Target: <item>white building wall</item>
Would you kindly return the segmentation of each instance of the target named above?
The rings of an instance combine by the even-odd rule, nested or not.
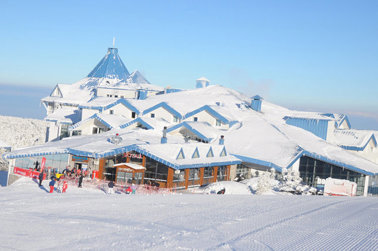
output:
[[[99,111],[94,109],[88,109],[84,108],[83,107],[82,112],[81,120],[84,120],[90,117],[96,113],[100,112]]]
[[[162,119],[163,119],[169,122],[174,122],[174,116],[164,108],[162,107],[160,107],[144,115],[146,117],[151,118],[151,114],[155,114],[155,118]]]
[[[336,128],[335,122],[333,121],[328,121],[328,123],[326,141],[330,142],[334,141],[334,131]]]
[[[97,96],[109,97],[111,94],[111,97],[120,98],[129,98],[134,99],[138,97],[138,91],[136,90],[130,90],[114,89],[98,88],[97,91]]]
[[[184,120],[187,121],[194,121],[194,119],[196,116],[198,120],[196,121],[203,122],[207,122],[211,125],[216,128],[224,129],[228,129],[229,127],[229,125],[227,124],[221,123],[221,126],[217,126],[216,123],[217,119],[211,115],[211,114],[206,111],[202,111]]]
[[[79,130],[81,131],[81,135],[92,135],[93,133],[93,128],[100,128],[104,131],[108,130],[108,128],[100,122],[99,121],[95,119],[90,119],[92,120],[87,121],[76,128],[74,129],[75,131]]]
[[[293,166],[289,167],[292,171],[294,171],[299,172],[300,158],[298,158],[296,162],[291,165]]]
[[[48,138],[46,138],[46,141],[51,141],[58,138],[59,136],[60,128],[59,130],[59,125],[57,123],[53,122],[49,122],[48,125],[47,130],[48,130],[47,134]]]
[[[127,118],[132,118],[132,111],[127,107],[124,104],[120,103],[108,109],[103,111],[102,113],[107,114],[111,114],[111,109],[113,112],[113,114],[122,115],[126,117]]]

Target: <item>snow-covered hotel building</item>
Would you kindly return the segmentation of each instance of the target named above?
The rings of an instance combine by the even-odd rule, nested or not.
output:
[[[49,96],[41,99],[47,111],[46,120],[50,122],[47,129],[45,145],[13,151],[5,156],[11,163],[10,168],[16,167],[29,168],[34,161],[43,157],[47,157],[47,165],[61,170],[68,165],[97,171],[100,179],[114,180],[118,182],[133,180],[138,183],[149,181],[159,182],[162,187],[177,187],[184,188],[201,185],[221,180],[232,180],[238,175],[249,177],[253,170],[288,169],[299,171],[303,181],[312,186],[321,185],[327,177],[351,180],[356,182],[358,196],[377,192],[378,162],[377,131],[352,130],[347,116],[339,114],[294,111],[268,102],[258,95],[250,98],[234,90],[217,85],[210,85],[210,81],[205,78],[196,79],[196,89],[184,90],[159,87],[151,84],[137,71],[130,74],[120,58],[116,48],[110,48],[105,56],[87,77],[73,84],[58,84]]]

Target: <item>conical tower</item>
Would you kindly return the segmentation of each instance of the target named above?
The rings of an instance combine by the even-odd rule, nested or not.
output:
[[[107,53],[104,57],[97,65],[88,75],[88,77],[99,78],[117,79],[122,80],[126,80],[130,75],[126,67],[122,61],[118,54],[118,49],[116,48],[109,48]]]

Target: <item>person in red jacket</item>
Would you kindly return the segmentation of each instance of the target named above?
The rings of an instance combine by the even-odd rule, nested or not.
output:
[[[62,189],[62,193],[65,193],[67,189],[68,185],[66,180],[64,180],[63,183]]]
[[[53,178],[50,182],[49,184],[50,188],[50,193],[53,193],[55,184],[55,179]]]

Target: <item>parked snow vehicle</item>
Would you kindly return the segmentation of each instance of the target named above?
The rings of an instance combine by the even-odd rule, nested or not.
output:
[[[356,196],[357,187],[357,183],[353,182],[347,180],[339,179],[327,178],[325,183],[324,190],[324,195],[327,196]]]

